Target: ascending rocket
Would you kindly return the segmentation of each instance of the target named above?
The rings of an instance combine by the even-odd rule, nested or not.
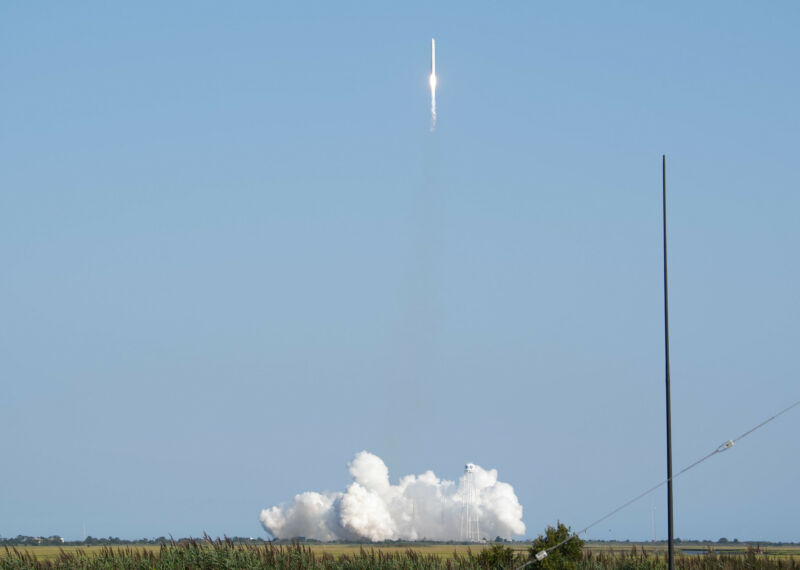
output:
[[[435,39],[432,38],[431,43],[431,73],[429,78],[429,82],[431,90],[431,125],[430,130],[433,131],[436,124],[436,101],[435,94],[437,82],[435,67]]]
[[[435,64],[435,39],[432,38],[431,43],[431,65],[430,84],[432,89],[435,89],[437,81],[436,75]]]

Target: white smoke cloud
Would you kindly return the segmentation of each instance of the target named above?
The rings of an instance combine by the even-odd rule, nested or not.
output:
[[[464,492],[464,476],[457,482],[438,479],[432,471],[402,477],[397,485],[390,484],[388,468],[380,458],[366,451],[361,451],[348,466],[353,481],[343,493],[327,493],[307,492],[296,495],[291,503],[262,510],[259,519],[266,531],[276,538],[291,538],[299,536],[327,541],[334,540],[460,540],[461,521]],[[508,538],[526,533],[522,519],[522,508],[510,484],[498,481],[496,469],[487,470],[475,465],[473,478],[476,490],[481,536],[492,539],[497,536]]]

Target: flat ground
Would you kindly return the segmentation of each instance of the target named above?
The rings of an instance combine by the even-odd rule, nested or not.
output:
[[[444,557],[452,557],[455,552],[465,554],[471,549],[473,553],[488,547],[484,545],[463,545],[441,544],[418,546],[393,546],[365,544],[336,544],[306,544],[312,551],[318,554],[328,553],[334,556],[357,553],[360,549],[402,553],[410,549],[425,554],[433,554]],[[34,546],[30,547],[18,547],[17,550],[32,554],[41,560],[53,560],[61,550],[72,552],[78,550],[99,552],[103,547],[97,546],[88,547],[78,546]],[[158,552],[160,546],[150,545],[140,546],[114,546],[114,550],[127,548],[142,549]],[[514,550],[527,550],[528,545],[520,544],[513,544]],[[5,556],[5,550],[0,548],[0,556]]]
[[[432,554],[444,557],[452,557],[454,553],[464,554],[468,551],[476,552],[488,547],[484,545],[465,545],[439,544],[415,546],[399,546],[373,545],[368,544],[311,544],[305,545],[317,554],[327,553],[335,556],[356,553],[362,548],[366,550],[379,550],[385,552],[404,552],[410,549],[423,554]],[[665,554],[667,545],[656,543],[594,543],[588,542],[585,549],[595,552],[628,553],[635,546],[637,550],[644,548],[651,554]],[[77,546],[36,546],[32,547],[19,547],[18,550],[32,554],[41,560],[53,560],[61,550],[68,552],[78,550],[89,552],[99,552],[102,547],[96,546],[89,547]],[[724,545],[701,543],[682,543],[676,546],[676,552],[704,550],[710,546],[716,553],[735,555],[744,554],[750,545],[745,543],[731,543]],[[800,558],[800,546],[761,546],[762,552],[768,556],[785,557],[792,556]],[[153,545],[144,545],[140,546],[126,546],[112,547],[116,549],[144,549],[157,552],[160,547]],[[516,550],[523,551],[528,549],[530,544],[513,543],[509,545]],[[5,556],[5,549],[0,548],[0,556]],[[754,542],[751,546],[756,547]]]
[[[755,543],[732,543],[722,544],[699,542],[682,542],[675,545],[676,554],[694,554],[711,549],[717,554],[742,555],[746,553],[750,547],[760,550],[763,555],[785,557],[791,556],[800,557],[800,545],[774,546]],[[635,546],[637,550],[644,548],[648,553],[659,554],[665,554],[668,546],[664,543],[604,543],[586,542],[585,550],[596,552],[628,553]]]

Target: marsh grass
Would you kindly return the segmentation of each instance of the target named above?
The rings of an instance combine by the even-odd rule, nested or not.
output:
[[[414,549],[387,551],[376,548],[360,548],[347,553],[335,554],[299,544],[284,546],[269,544],[264,545],[236,544],[227,539],[206,539],[190,540],[163,545],[158,548],[127,547],[60,550],[53,559],[42,560],[29,550],[6,549],[0,557],[0,570],[45,569],[68,569],[89,570],[112,569],[155,569],[159,570],[188,569],[362,570],[463,570],[514,569],[527,560],[529,552],[496,546],[494,555],[486,554],[493,549],[454,550],[450,557]],[[745,554],[731,555],[712,552],[695,556],[679,555],[675,565],[680,570],[800,570],[800,562],[794,557],[778,557],[766,556],[751,549]],[[667,570],[666,555],[633,546],[629,551],[618,552],[585,550],[582,559],[577,562],[576,570]]]
[[[728,554],[715,552],[709,549],[706,554],[689,556],[680,553],[676,555],[675,567],[681,570],[800,570],[800,562],[794,557],[769,556],[758,553],[755,549],[749,548],[745,554]],[[596,552],[588,551],[584,553],[583,559],[578,565],[579,570],[664,570],[668,569],[667,553],[657,553],[633,546],[629,551],[616,552],[606,551]]]

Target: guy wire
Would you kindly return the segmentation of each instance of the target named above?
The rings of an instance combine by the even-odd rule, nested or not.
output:
[[[541,558],[532,558],[516,569],[521,570],[536,560],[542,560],[546,555],[575,538],[637,501],[653,492],[671,480],[666,479],[633,498],[627,501],[607,514],[588,525],[557,544],[536,553],[537,556],[544,552]],[[681,470],[670,479],[673,480],[688,471],[702,463],[713,456],[729,449],[736,443],[788,411],[800,404],[800,400],[799,400],[740,435],[734,439],[726,441],[714,450]]]

